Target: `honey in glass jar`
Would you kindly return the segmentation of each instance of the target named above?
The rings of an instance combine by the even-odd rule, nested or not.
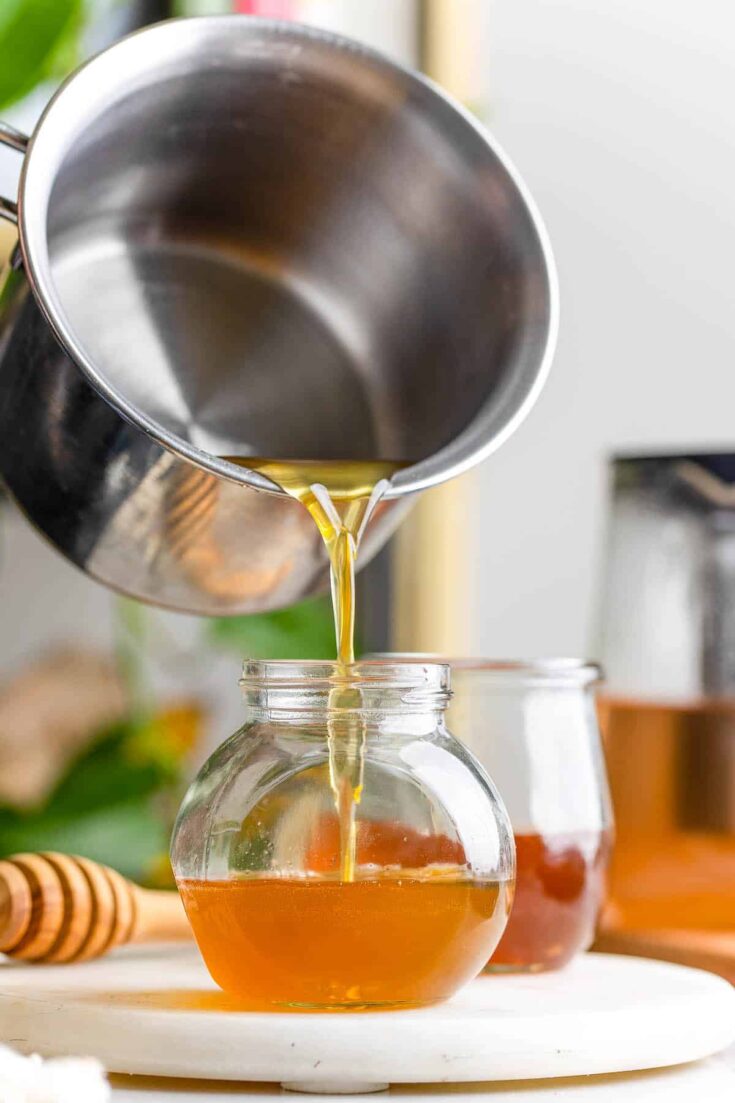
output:
[[[214,980],[248,1007],[299,1010],[395,1008],[428,1005],[447,998],[480,971],[502,936],[513,896],[514,850],[508,817],[495,789],[472,756],[447,730],[443,717],[448,699],[448,670],[444,665],[359,662],[346,669],[337,663],[246,662],[242,682],[247,707],[246,724],[212,756],[190,788],[178,818],[172,845],[173,870],[200,950]]]

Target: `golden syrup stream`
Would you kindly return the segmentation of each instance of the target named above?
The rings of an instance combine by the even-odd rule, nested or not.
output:
[[[392,461],[336,460],[282,460],[257,457],[228,457],[229,461],[262,473],[305,507],[318,527],[329,557],[338,660],[345,682],[330,693],[330,712],[333,718],[328,724],[330,782],[340,825],[341,879],[350,882],[355,880],[356,829],[355,812],[362,796],[365,730],[360,710],[361,700],[359,689],[350,683],[350,667],[354,663],[355,567],[361,536],[375,507],[387,488],[390,478],[403,464]]]

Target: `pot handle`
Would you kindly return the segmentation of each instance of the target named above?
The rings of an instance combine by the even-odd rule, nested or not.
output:
[[[26,152],[29,138],[15,128],[0,121],[0,142],[22,153]],[[0,216],[13,224],[17,225],[17,203],[0,196]]]

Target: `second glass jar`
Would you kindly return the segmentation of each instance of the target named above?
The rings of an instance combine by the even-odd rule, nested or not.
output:
[[[515,898],[507,929],[487,966],[488,972],[539,971],[560,968],[591,945],[604,898],[613,834],[611,805],[595,707],[595,691],[600,679],[599,667],[572,659],[555,659],[521,662],[414,655],[384,656],[391,661],[442,661],[450,664],[453,693],[447,721],[458,738],[470,749],[497,784],[509,813],[515,836],[517,867]]]
[[[540,971],[559,968],[591,945],[604,898],[612,840],[612,814],[595,706],[595,691],[600,675],[598,667],[573,660],[555,659],[532,662],[451,661],[454,697],[449,720],[458,735],[496,779],[508,808],[515,835],[517,862],[516,898],[506,931],[488,965],[490,971]]]

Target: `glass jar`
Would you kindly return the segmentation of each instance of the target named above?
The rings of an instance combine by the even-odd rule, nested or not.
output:
[[[193,783],[179,813],[172,844],[172,864],[184,904],[205,961],[215,982],[251,1007],[305,1009],[387,1008],[430,1004],[448,997],[480,971],[505,928],[513,890],[514,854],[510,822],[495,789],[469,752],[447,731],[444,722],[450,680],[446,665],[360,661],[349,668],[349,676],[336,663],[247,661],[241,682],[247,707],[246,724],[214,753]]]
[[[686,931],[735,931],[735,452],[614,458],[611,465],[611,487],[599,616],[599,646],[607,676],[599,714],[618,828],[605,923],[612,945],[634,944],[637,938],[650,943],[670,938],[680,951],[688,944]]]
[[[448,718],[451,728],[494,778],[509,813],[515,837],[517,866],[515,897],[507,928],[487,968],[491,971],[539,971],[559,968],[591,944],[605,893],[605,881],[612,845],[612,814],[594,699],[601,672],[596,666],[566,659],[529,662],[500,662],[427,656],[391,655],[390,661],[442,661],[450,664],[453,692]]]
[[[516,895],[508,926],[487,968],[492,971],[538,971],[559,968],[591,945],[605,892],[605,880],[612,844],[612,814],[594,700],[600,672],[596,666],[564,659],[522,663],[497,663],[468,660],[451,660],[454,693],[449,719],[457,734],[496,779],[511,818],[516,842],[517,870]]]

